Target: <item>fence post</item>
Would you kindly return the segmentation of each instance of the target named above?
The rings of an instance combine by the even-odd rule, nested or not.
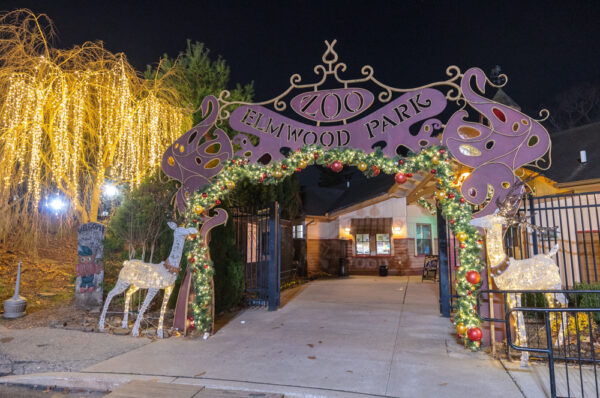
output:
[[[437,226],[438,244],[439,266],[439,274],[440,278],[439,285],[440,311],[443,317],[450,317],[450,294],[449,271],[448,266],[447,245],[446,221],[442,214],[441,206],[437,205]]]
[[[529,195],[529,210],[531,217],[531,224],[536,225],[534,209],[534,204],[533,195]],[[533,230],[532,236],[533,254],[536,255],[538,254],[538,249],[537,234],[535,230]]]
[[[269,225],[269,253],[268,276],[268,311],[275,311],[279,303],[279,263],[280,257],[279,252],[280,244],[279,221],[279,206],[277,202],[274,202],[271,206],[270,210]]]

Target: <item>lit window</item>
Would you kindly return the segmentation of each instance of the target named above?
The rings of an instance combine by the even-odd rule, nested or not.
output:
[[[418,255],[432,255],[432,243],[431,224],[416,224],[416,253]]]
[[[300,225],[294,225],[293,228],[293,238],[296,239],[303,239],[305,238],[304,233],[304,225],[302,224],[298,224]]]
[[[377,254],[380,255],[388,255],[391,253],[390,244],[390,235],[388,234],[376,234],[377,250]]]
[[[356,252],[359,256],[360,255],[370,254],[369,239],[369,235],[367,234],[356,234]]]

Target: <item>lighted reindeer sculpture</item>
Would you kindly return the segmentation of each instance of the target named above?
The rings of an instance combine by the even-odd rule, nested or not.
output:
[[[108,293],[99,322],[99,331],[104,329],[105,318],[108,307],[113,297],[123,292],[128,288],[125,296],[124,313],[122,327],[127,329],[130,299],[132,294],[141,288],[149,290],[141,307],[132,331],[132,336],[138,336],[141,321],[146,310],[154,297],[160,289],[164,289],[164,296],[161,308],[157,333],[158,338],[163,338],[163,320],[166,307],[179,271],[180,262],[186,237],[191,234],[195,234],[199,232],[194,228],[177,227],[176,223],[168,222],[169,227],[174,230],[174,239],[171,252],[166,261],[157,264],[147,263],[140,260],[126,260],[119,274],[118,280],[114,288]]]
[[[488,270],[500,290],[561,290],[562,284],[559,269],[552,258],[558,251],[558,243],[547,253],[539,254],[527,259],[517,260],[506,256],[503,245],[503,227],[508,227],[512,225],[522,225],[538,231],[558,230],[557,228],[541,227],[528,223],[525,219],[514,216],[520,203],[523,181],[515,184],[503,201],[496,201],[498,209],[495,213],[471,220],[471,225],[484,228],[486,236],[486,247],[489,260],[489,266]],[[518,342],[522,346],[527,346],[527,338],[523,313],[518,311],[516,333]],[[545,295],[550,308],[555,306],[555,300],[562,306],[567,307],[567,299],[562,293]],[[521,307],[521,293],[508,294],[508,304],[510,308]],[[528,363],[529,353],[523,350],[521,357],[521,366],[526,367]],[[558,335],[558,344],[562,344],[565,321],[564,316]]]

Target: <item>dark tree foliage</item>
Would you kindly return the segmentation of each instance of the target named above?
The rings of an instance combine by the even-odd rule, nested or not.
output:
[[[225,60],[219,56],[216,60],[211,60],[209,56],[210,52],[202,43],[188,40],[186,50],[180,53],[176,59],[170,58],[166,53],[161,59],[157,68],[153,68],[148,64],[145,76],[148,79],[164,76],[167,71],[173,72],[166,77],[166,83],[176,89],[189,107],[195,110],[201,105],[203,99],[209,95],[219,96],[220,92],[228,88],[230,76],[230,69]],[[231,101],[251,101],[254,93],[253,83],[243,85],[238,84],[230,90],[231,96],[227,99]],[[195,112],[193,121],[195,125],[202,120],[202,112]]]
[[[549,105],[550,117],[548,121],[552,130],[557,131],[568,129],[600,121],[600,83],[596,82],[592,83],[586,83],[575,86],[556,96]]]
[[[211,256],[214,262],[215,275],[214,278],[215,310],[217,314],[223,311],[233,308],[239,304],[245,289],[244,282],[244,268],[240,254],[236,247],[236,239],[234,231],[232,219],[230,218],[226,225],[220,226],[212,230],[211,235],[210,248]]]
[[[279,203],[281,210],[281,218],[292,220],[296,218],[300,215],[302,203],[300,197],[300,185],[297,173],[282,180],[279,184],[273,185],[252,185],[249,181],[245,180],[238,183],[235,190],[230,194],[229,199],[231,206],[265,207],[276,201]]]
[[[131,258],[157,263],[166,259],[170,252],[173,241],[173,232],[167,225],[167,221],[176,221],[171,200],[176,189],[174,181],[162,182],[161,178],[165,176],[154,175],[143,181],[141,185],[126,193],[120,206],[116,209],[107,226],[106,238],[104,242],[104,252],[106,261],[105,274],[105,287],[108,291],[115,283],[123,261]]]

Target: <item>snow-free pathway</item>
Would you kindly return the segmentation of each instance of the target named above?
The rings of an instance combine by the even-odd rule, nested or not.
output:
[[[241,313],[209,340],[168,339],[152,343],[89,367],[83,372],[102,374],[141,375],[170,378],[171,382],[219,387],[233,387],[267,392],[315,394],[319,396],[355,396],[365,395],[395,397],[462,397],[467,396],[504,397],[519,397],[523,395],[499,362],[492,360],[483,353],[471,353],[456,343],[450,321],[439,316],[437,284],[414,277],[352,277],[344,279],[313,281],[286,305],[273,313],[262,309],[250,309]]]

